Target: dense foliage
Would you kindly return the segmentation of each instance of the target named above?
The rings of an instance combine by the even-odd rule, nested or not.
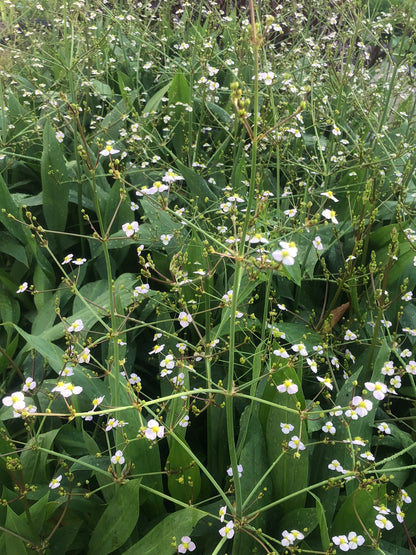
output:
[[[416,283],[415,28],[415,0],[328,0],[245,3],[63,0],[1,0],[0,95],[0,373],[2,393],[0,451],[0,548],[3,553],[173,554],[340,553],[403,555],[415,552],[416,521],[415,498],[416,306],[412,295]]]

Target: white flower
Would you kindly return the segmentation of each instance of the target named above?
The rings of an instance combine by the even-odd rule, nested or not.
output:
[[[414,375],[416,375],[416,361],[411,360],[406,366],[405,368],[407,373]]]
[[[130,223],[126,223],[122,225],[122,229],[125,233],[127,237],[131,237],[132,236],[138,231],[139,227],[139,225],[137,221],[134,221]]]
[[[178,553],[183,554],[187,552],[187,551],[191,552],[195,550],[196,546],[189,536],[184,536],[181,538],[181,542],[178,546]]]
[[[152,419],[148,422],[145,432],[145,437],[150,440],[154,441],[157,438],[155,437],[162,438],[164,437],[164,426],[160,426],[158,422],[156,420]]]
[[[329,434],[333,435],[336,433],[336,429],[331,421],[329,421],[322,427],[322,431],[326,433],[331,433]]]
[[[293,432],[294,426],[288,423],[280,423],[281,431],[285,434],[289,434],[292,430]]]
[[[55,478],[53,478],[49,484],[49,488],[51,489],[55,489],[59,487],[60,487],[60,483],[62,479],[62,475],[60,475]]]
[[[178,423],[180,427],[186,428],[189,424],[189,415],[185,415],[180,419],[179,423]]]
[[[286,379],[283,383],[277,386],[277,390],[281,393],[287,392],[291,395],[297,393],[298,389],[298,387],[295,383],[294,384],[292,379]]]
[[[72,254],[68,254],[64,259],[61,264],[63,265],[69,263],[70,263],[73,258],[74,255]]]
[[[392,522],[387,519],[383,514],[378,514],[375,521],[375,524],[378,528],[383,529],[390,530],[394,527],[393,526]]]
[[[277,250],[272,252],[272,256],[277,262],[281,262],[285,265],[293,265],[295,261],[295,257],[298,255],[298,250],[294,242],[286,243],[288,242],[280,242],[281,250]]]
[[[371,401],[362,399],[360,396],[355,396],[352,400],[352,406],[354,407],[355,411],[358,415],[358,416],[363,417],[367,415],[370,410],[372,410],[373,404]]]
[[[313,241],[313,246],[319,251],[324,249],[323,244],[322,244],[320,236],[316,236],[314,240]]]
[[[120,464],[120,465],[124,464],[125,460],[125,459],[121,450],[117,450],[115,454],[111,457],[111,462],[114,464]]]
[[[64,398],[69,397],[73,395],[77,395],[81,393],[84,389],[80,386],[74,386],[72,383],[68,382],[66,383],[61,381],[50,391],[55,392],[56,392],[60,393]]]
[[[298,436],[292,436],[291,439],[288,444],[289,446],[290,447],[299,451],[300,450],[305,450],[306,448],[305,446]]]
[[[180,325],[184,328],[188,327],[191,322],[193,321],[192,316],[188,313],[184,311],[183,311],[179,314],[178,318]]]
[[[86,258],[81,258],[79,257],[74,260],[72,260],[73,264],[78,265],[76,266],[80,266],[82,265],[86,262]]]
[[[173,235],[169,234],[162,234],[160,237],[160,239],[164,245],[168,245],[171,240],[173,237]]]
[[[411,503],[412,501],[411,497],[410,497],[404,489],[402,489],[400,490],[401,496],[401,500],[406,503]]]
[[[58,142],[61,143],[63,142],[65,136],[63,132],[59,130],[60,131],[57,131],[55,135]]]
[[[23,392],[27,392],[32,390],[36,388],[36,382],[31,377],[27,377],[29,378],[26,378],[25,383],[24,383],[22,388]]]
[[[322,216],[326,219],[327,219],[331,220],[334,224],[338,224],[338,221],[336,217],[336,213],[334,210],[326,209],[324,211],[323,209]]]
[[[319,194],[322,196],[324,196],[329,199],[335,202],[338,202],[338,200],[334,195],[332,191],[326,191],[328,192],[323,192]]]
[[[331,390],[333,389],[333,385],[330,378],[323,378],[319,376],[317,376],[317,380],[323,384],[326,387]]]
[[[106,147],[102,150],[100,152],[101,155],[107,157],[107,156],[119,153],[120,151],[113,148],[113,141],[107,141]]]
[[[28,286],[28,284],[26,281],[19,286],[17,291],[15,292],[18,294],[22,293],[27,290]]]
[[[229,521],[224,527],[219,530],[219,534],[223,537],[227,537],[225,538],[230,539],[234,536],[234,523],[233,521]]]
[[[357,339],[357,335],[351,331],[352,330],[347,329],[344,336],[344,340],[347,341],[351,341]]]
[[[160,366],[169,370],[173,369],[175,366],[175,362],[174,357],[172,354],[168,354],[160,363]]]
[[[380,423],[377,428],[379,431],[388,435],[391,434],[391,430],[387,423],[383,422],[384,423]]]
[[[384,399],[385,396],[388,390],[387,386],[383,383],[379,382],[371,383],[373,382],[367,382],[366,381],[365,386],[368,391],[372,392],[375,399],[380,400]]]
[[[90,351],[88,348],[84,348],[82,352],[78,355],[77,360],[79,364],[86,363],[88,363],[90,360]]]
[[[281,348],[273,350],[273,354],[279,357],[285,358],[289,358],[290,355],[287,352],[282,346]]]
[[[240,478],[241,478],[243,470],[243,466],[240,464],[238,465],[237,466],[238,474]],[[233,472],[232,467],[229,467],[227,470],[227,472],[228,476],[232,477],[233,476]]]
[[[399,505],[397,505],[396,508],[396,517],[399,523],[403,523],[404,521],[405,513],[404,513]]]
[[[229,290],[227,293],[222,296],[222,301],[228,304],[231,304],[232,300],[233,292],[233,290]]]
[[[348,540],[347,536],[343,535],[339,535],[341,536],[336,536],[332,537],[332,542],[341,549],[341,550],[346,552],[350,549]]]
[[[328,469],[336,471],[342,473],[344,473],[344,470],[342,466],[338,460],[334,459],[328,466]]]
[[[78,319],[69,326],[67,330],[69,333],[76,332],[80,332],[84,327],[83,323],[81,319]]]
[[[308,356],[308,354],[305,346],[303,343],[300,343],[296,344],[291,347],[293,351],[298,353],[303,356]]]
[[[224,522],[225,516],[227,512],[227,506],[221,506],[219,510],[220,521],[223,522]]]
[[[412,300],[413,295],[412,291],[410,291],[406,293],[400,298],[405,301],[409,301]]]
[[[150,285],[148,284],[141,284],[140,286],[136,286],[133,292],[133,296],[136,297],[140,296],[138,295],[143,295],[148,293],[150,289]]]
[[[9,396],[3,398],[2,401],[5,406],[12,406],[15,411],[22,410],[25,408],[25,401],[23,392],[19,391],[13,393]]]

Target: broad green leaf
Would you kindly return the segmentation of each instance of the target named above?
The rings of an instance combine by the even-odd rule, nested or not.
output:
[[[39,536],[38,538],[29,524],[26,514],[18,515],[14,512],[9,504],[7,507],[7,515],[6,519],[5,528],[25,539],[35,543],[39,542]]]
[[[139,518],[139,495],[141,479],[128,480],[125,484],[118,485],[116,493],[108,505],[100,519],[92,532],[88,548],[88,555],[106,555],[121,547],[128,539],[134,528]]]
[[[321,540],[322,546],[324,550],[328,550],[330,544],[330,540],[327,521],[326,517],[325,510],[318,496],[310,491],[309,493],[315,500],[316,514],[318,518],[318,523],[320,531]]]
[[[275,498],[280,499],[306,488],[308,480],[309,456],[308,449],[297,452],[290,448],[283,452],[282,442],[288,443],[291,436],[297,435],[305,445],[308,440],[306,423],[300,421],[299,415],[285,410],[285,407],[296,410],[297,394],[280,393],[276,390],[273,401],[278,406],[270,407],[268,414],[266,426],[266,441],[269,464],[273,463],[280,457],[279,461],[274,467],[271,473]],[[306,491],[280,504],[280,510],[285,512],[295,509],[303,508],[306,500]],[[277,380],[289,378],[295,382],[296,373],[293,369],[288,367],[278,376]],[[288,435],[283,433],[280,424],[283,423],[291,424],[294,428],[292,433]],[[299,395],[301,390],[299,385]]]
[[[31,506],[29,510],[31,517],[33,528],[34,529],[40,532],[42,531],[45,521],[48,515],[47,507],[49,496],[49,490],[47,493],[41,497],[38,501]]]
[[[199,205],[205,206],[205,198],[208,198],[210,200],[216,200],[216,196],[208,184],[206,180],[192,169],[183,164],[180,160],[176,159],[175,163],[178,170],[185,180],[190,192],[194,197],[199,199]]]
[[[357,533],[365,536],[365,532],[360,521],[361,520],[367,528],[375,529],[374,520],[377,514],[376,510],[372,507],[376,504],[385,503],[383,499],[378,500],[379,493],[376,487],[370,492],[363,489],[357,489],[348,496],[338,511],[335,517],[331,533],[335,535],[341,535],[353,530]]]
[[[41,161],[41,169],[43,200],[43,212],[48,226],[53,230],[63,231],[65,230],[68,213],[69,183],[70,180],[61,146],[56,138],[54,129],[48,120],[43,131],[43,149]]]
[[[168,515],[160,522],[156,525],[138,542],[124,552],[124,555],[173,555],[176,549],[172,547],[172,543],[174,536],[177,540],[184,536],[190,536],[197,523],[204,517],[207,516],[206,513],[195,508],[189,507]]]
[[[171,85],[171,81],[157,91],[149,100],[146,104],[143,110],[143,114],[150,113],[158,110],[162,99],[165,95],[169,89]]]
[[[6,232],[0,232],[0,251],[10,256],[23,264],[27,267],[29,267],[28,261],[25,248],[21,245],[19,241],[8,233]]]
[[[20,461],[22,465],[23,473],[26,482],[29,483],[44,484],[49,483],[51,476],[51,471],[48,466],[49,454],[39,449],[40,448],[51,450],[56,436],[59,431],[59,428],[43,433],[31,439],[27,444],[20,457]]]
[[[298,509],[294,509],[288,513],[283,513],[283,516],[281,520],[279,520],[279,528],[289,530],[293,529],[300,530],[306,530],[305,537],[315,529],[318,525],[319,519],[318,514],[315,508],[302,508]]]
[[[165,469],[168,475],[168,486],[170,494],[176,499],[188,503],[195,503],[198,497],[201,487],[201,480],[199,468],[187,451],[177,442],[173,440],[166,463]],[[186,443],[184,439],[181,440]]]
[[[29,231],[19,223],[8,217],[8,213],[17,219],[22,220],[21,212],[15,203],[10,193],[7,185],[2,176],[0,174],[0,221],[8,231],[12,237],[14,237],[20,241],[24,246],[27,241],[31,241],[31,235]]]

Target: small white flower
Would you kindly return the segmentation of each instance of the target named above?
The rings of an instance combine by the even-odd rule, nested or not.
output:
[[[59,130],[60,131],[57,131],[55,135],[58,142],[61,143],[62,143],[65,137],[64,133],[63,132]]]
[[[139,227],[138,221],[134,221],[130,223],[126,223],[122,225],[122,229],[128,238],[132,236],[138,231]]]
[[[17,291],[15,292],[18,294],[22,293],[27,290],[28,286],[28,284],[26,281],[19,286]]]
[[[383,529],[390,530],[394,527],[391,521],[390,521],[382,514],[378,514],[376,517],[375,524],[378,528]]]
[[[326,209],[324,211],[323,209],[322,216],[326,219],[331,220],[333,224],[338,224],[338,219],[337,221],[336,213],[334,210]]]
[[[352,341],[356,339],[357,339],[357,335],[351,331],[352,330],[347,329],[344,336],[344,340],[347,341]]]
[[[334,195],[332,191],[326,191],[328,192],[323,192],[319,194],[322,196],[324,196],[329,199],[335,202],[338,202],[338,200]]]
[[[22,410],[25,408],[25,401],[23,392],[20,391],[12,393],[10,396],[3,397],[2,401],[5,406],[12,406],[15,411]]]
[[[388,435],[391,434],[391,430],[387,423],[383,422],[384,423],[380,423],[377,428],[379,431]]]
[[[305,446],[298,436],[292,436],[291,439],[288,444],[289,446],[290,447],[299,451],[301,450],[305,450],[306,448]]]
[[[113,148],[113,141],[107,141],[107,143],[104,149],[100,151],[100,153],[102,156],[107,157],[110,155],[116,154],[120,152],[119,150]]]
[[[138,297],[140,295],[144,295],[148,293],[150,289],[150,285],[148,284],[141,284],[141,285],[134,288],[133,295],[134,297]]]
[[[224,527],[219,530],[219,534],[223,537],[227,537],[225,538],[230,539],[234,536],[234,523],[233,521],[229,521]]]
[[[292,430],[293,432],[294,426],[288,423],[280,423],[281,431],[285,434],[289,434]]]
[[[23,392],[26,392],[31,391],[36,388],[36,382],[31,377],[27,377],[25,381],[22,388]]]
[[[168,245],[171,240],[173,237],[173,235],[169,234],[162,234],[160,237],[161,242],[162,240],[163,245]]]
[[[111,462],[114,464],[120,464],[120,465],[124,464],[125,460],[125,459],[121,450],[117,450],[115,454],[111,457]]]
[[[314,240],[313,241],[313,246],[319,251],[324,249],[323,244],[322,244],[320,236],[316,236]]]
[[[379,382],[371,383],[373,382],[367,382],[366,381],[365,386],[368,391],[372,392],[375,399],[380,400],[384,399],[385,395],[386,395],[388,390],[387,386],[383,383]]]
[[[78,319],[74,322],[68,327],[67,331],[70,333],[75,332],[77,333],[81,331],[84,327],[83,323],[81,319]]]
[[[55,478],[53,478],[49,484],[49,488],[51,489],[55,489],[59,487],[60,487],[60,483],[62,479],[62,475],[60,475]]]
[[[294,384],[292,379],[286,379],[283,383],[277,386],[277,390],[281,393],[287,392],[291,395],[297,393],[298,389],[298,387],[295,383]]]
[[[238,474],[240,478],[241,478],[243,470],[243,466],[240,464],[238,465],[237,466]],[[230,467],[227,469],[227,473],[229,477],[231,477],[233,476],[233,472],[232,467]]]
[[[164,426],[160,426],[158,422],[156,420],[152,419],[151,418],[148,423],[147,427],[145,431],[145,437],[150,440],[152,441],[156,439],[156,437],[161,438],[165,437],[164,436]]]
[[[327,421],[325,425],[322,427],[322,431],[329,434],[333,435],[336,433],[336,429],[331,421]]]
[[[191,322],[193,321],[192,316],[188,313],[184,311],[181,311],[178,317],[179,323],[183,328],[184,328],[188,327]]]
[[[401,496],[401,500],[406,503],[411,503],[412,501],[411,497],[410,497],[404,489],[402,489],[400,490]]]

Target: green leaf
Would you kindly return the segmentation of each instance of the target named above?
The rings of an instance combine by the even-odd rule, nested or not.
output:
[[[27,267],[29,267],[28,261],[25,248],[21,245],[19,241],[6,232],[0,232],[0,251],[10,256],[23,264]]]
[[[133,479],[122,485],[118,485],[116,493],[93,530],[88,548],[88,555],[106,555],[121,547],[128,539],[132,532],[138,520],[139,514],[139,494],[141,479]]]
[[[298,459],[294,450],[289,447],[287,452],[283,452],[282,442],[287,443],[292,435],[298,435],[303,443],[307,443],[307,430],[306,423],[300,421],[299,414],[287,411],[285,407],[297,410],[296,406],[299,398],[303,397],[298,379],[295,372],[292,368],[286,367],[279,372],[277,380],[281,383],[284,379],[289,378],[298,384],[299,389],[298,394],[290,395],[286,393],[275,392],[273,402],[279,405],[270,407],[266,425],[266,440],[269,463],[272,464],[280,457],[279,461],[274,467],[271,473],[275,498],[281,499],[305,488],[308,482],[309,456],[308,450],[300,451]],[[306,499],[306,491],[286,501],[280,505],[282,511],[286,512],[304,507]],[[288,435],[283,433],[280,425],[283,421],[294,426],[293,432]]]
[[[376,487],[372,492],[361,489],[357,489],[348,496],[338,511],[334,520],[333,527],[331,531],[333,535],[340,535],[352,530],[356,531],[356,533],[365,535],[361,522],[364,523],[364,527],[374,529],[374,520],[377,513],[373,507],[374,505],[384,502],[383,498],[376,503],[379,493]]]
[[[189,503],[193,503],[197,500],[201,487],[201,478],[199,468],[190,455],[177,441],[173,441],[166,463],[166,470],[168,474],[168,486],[170,494],[176,499]],[[182,438],[183,443],[187,443]]]
[[[325,510],[318,496],[311,492],[309,492],[311,496],[315,499],[316,514],[318,518],[318,522],[319,526],[322,546],[324,550],[329,550],[330,540],[328,529],[328,526],[325,513]]]
[[[158,110],[159,106],[160,106],[161,100],[165,95],[169,89],[172,81],[168,81],[170,82],[168,83],[155,93],[149,100],[146,104],[143,110],[143,114],[150,113],[151,113]]]
[[[43,198],[43,211],[48,227],[54,230],[64,231],[65,230],[68,213],[69,185],[70,180],[62,150],[62,148],[55,135],[55,131],[49,121],[47,121],[43,131],[43,150],[41,160],[41,171]]]
[[[49,454],[39,449],[40,448],[51,450],[56,436],[59,431],[59,427],[57,429],[49,431],[32,438],[27,444],[20,457],[20,461],[22,465],[24,477],[27,483],[45,484],[50,482],[50,472],[47,464],[48,460]]]
[[[21,220],[21,213],[14,201],[2,176],[0,174],[0,221],[12,236],[16,238],[24,245],[31,240],[31,235],[29,231],[19,223],[8,217],[9,213],[15,218]]]
[[[176,552],[172,545],[173,537],[179,539],[183,536],[190,536],[195,526],[203,517],[208,516],[203,511],[190,507],[176,512],[165,517],[160,523],[153,527],[151,531],[138,542],[124,552],[124,555],[171,555]]]

